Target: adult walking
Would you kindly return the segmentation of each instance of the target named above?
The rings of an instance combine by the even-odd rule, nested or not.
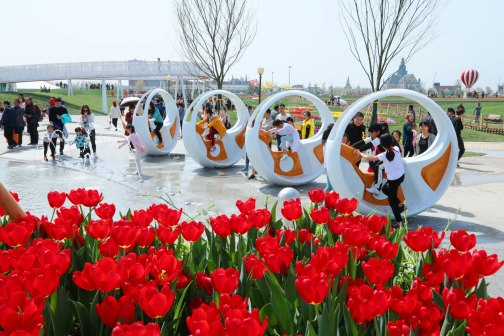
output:
[[[86,132],[89,136],[94,157],[97,158],[96,145],[96,135],[94,123],[94,116],[89,106],[87,105],[83,105],[80,110],[79,124]]]
[[[391,227],[396,228],[402,226],[402,222],[401,213],[404,212],[404,205],[400,205],[400,201],[398,197],[398,190],[404,179],[405,170],[403,165],[399,147],[393,145],[393,140],[391,134],[385,134],[380,137],[381,146],[385,149],[385,152],[375,155],[369,156],[357,150],[355,151],[355,155],[359,155],[363,158],[369,161],[382,161],[387,175],[387,181],[381,190],[388,197],[388,201],[396,221]]]
[[[465,152],[465,146],[462,138],[461,133],[464,127],[463,124],[462,119],[464,112],[465,114],[465,110],[463,107],[459,106],[456,111],[456,117],[452,120],[453,122],[454,127],[457,139],[459,151],[458,155],[458,159],[459,161]],[[457,166],[459,166],[458,163]]]
[[[60,155],[63,155],[64,146],[65,144],[64,135],[66,131],[63,121],[63,115],[68,113],[66,107],[62,106],[62,99],[59,97],[54,100],[54,106],[49,107],[49,120],[54,127],[56,132],[60,138]]]
[[[413,116],[412,114],[408,114],[406,118],[406,122],[403,126],[403,141],[404,153],[404,157],[409,157],[414,155],[415,151],[414,152],[413,141],[413,125],[412,127],[413,120]]]
[[[430,148],[435,139],[436,136],[429,131],[429,125],[427,122],[423,121],[419,123],[420,129],[420,134],[417,138],[417,140],[415,146],[415,151],[416,155],[420,155],[425,152],[429,148]]]
[[[6,138],[8,145],[7,149],[13,149],[16,145],[13,137],[16,126],[16,112],[10,106],[10,102],[4,100],[4,111],[2,115],[1,123],[4,129],[4,137]]]
[[[481,110],[482,108],[480,103],[477,103],[477,105],[474,110],[475,122],[479,123],[481,114]]]
[[[118,131],[117,127],[118,121],[118,120],[121,116],[121,112],[119,107],[118,107],[116,102],[114,99],[112,102],[112,105],[110,109],[110,115],[109,113],[113,126],[114,124],[115,130],[116,131]]]
[[[24,114],[27,122],[27,131],[30,136],[30,141],[29,145],[37,145],[39,138],[38,130],[39,122],[42,116],[40,108],[34,104],[31,97],[27,97],[25,103],[25,110]]]
[[[17,144],[20,148],[22,145],[22,137],[24,128],[26,124],[24,120],[24,109],[19,105],[21,104],[19,100],[20,99],[17,99],[13,100],[13,108],[16,114],[16,123],[15,132],[18,136],[18,139]]]

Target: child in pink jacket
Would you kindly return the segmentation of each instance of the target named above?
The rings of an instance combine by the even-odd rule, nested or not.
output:
[[[135,154],[135,159],[137,167],[137,172],[134,173],[138,174],[141,178],[142,173],[140,163],[140,157],[146,153],[146,149],[142,142],[140,137],[135,133],[135,129],[133,125],[128,125],[125,129],[127,136],[125,140],[119,141],[120,143],[119,148],[123,147],[124,145],[129,144],[130,148]]]

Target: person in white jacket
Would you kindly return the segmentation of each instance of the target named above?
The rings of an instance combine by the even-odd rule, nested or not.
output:
[[[273,121],[273,128],[269,131],[271,135],[272,134],[281,135],[281,143],[280,145],[283,151],[283,155],[280,160],[284,160],[288,157],[287,152],[288,148],[287,143],[290,145],[292,152],[296,152],[301,144],[299,134],[295,128],[289,124],[277,119]]]
[[[82,105],[80,112],[80,116],[78,120],[80,127],[84,129],[89,136],[94,157],[97,158],[96,145],[96,135],[94,123],[94,116],[89,106],[87,105]]]
[[[116,102],[114,99],[112,102],[112,105],[110,109],[110,113],[109,115],[114,126],[116,131],[118,130],[117,128],[117,124],[118,120],[121,116],[121,112],[119,107],[118,107]]]

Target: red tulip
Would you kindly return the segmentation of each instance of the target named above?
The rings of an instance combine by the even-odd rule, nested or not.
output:
[[[233,313],[235,314],[230,314],[225,318],[225,322],[226,330],[229,335],[238,335],[259,336],[263,336],[266,332],[268,321],[268,317],[266,316],[261,324],[260,318],[259,311],[256,307],[250,313],[246,310]]]
[[[84,220],[83,216],[77,206],[73,206],[69,208],[62,207],[59,209],[57,213],[58,217],[63,218],[67,220],[70,220],[74,226],[79,227]]]
[[[349,286],[348,291],[347,306],[353,319],[358,323],[361,324],[367,321],[372,321],[377,316],[383,315],[387,310],[389,305],[390,295],[381,284],[374,289],[366,284],[359,286]]]
[[[103,323],[110,328],[114,328],[119,318],[119,314],[120,306],[115,297],[111,296],[107,296],[102,302],[101,304],[96,304],[95,308],[98,315]]]
[[[349,224],[346,226],[341,226],[341,233],[343,237],[343,240],[345,244],[359,248],[363,247],[368,241],[370,234],[368,230],[363,226],[359,224]]]
[[[406,237],[404,237],[404,240],[411,249],[416,252],[425,252],[433,245],[434,248],[437,248],[443,239],[446,232],[443,232],[439,238],[438,235],[432,228],[428,227],[426,228],[420,228],[415,231],[409,231]]]
[[[312,238],[313,240],[314,245],[318,245],[320,241],[318,237],[314,234],[310,233],[311,232],[307,229],[300,229],[299,231],[299,235],[298,239],[301,244],[303,244],[305,243],[309,245],[312,243]]]
[[[67,195],[68,199],[75,205],[83,205],[87,207],[93,207],[97,205],[102,199],[102,195],[99,191],[94,189],[90,189],[79,188],[71,191]]]
[[[191,335],[199,335],[203,336],[212,335],[218,336],[227,334],[221,321],[220,313],[217,309],[213,301],[210,306],[206,304],[202,304],[197,308],[193,310],[191,315],[186,318],[186,323]]]
[[[283,229],[281,230],[277,230],[276,235],[280,241],[284,241],[285,245],[289,245],[295,241],[297,237],[297,233],[295,230]]]
[[[0,226],[0,241],[7,245],[15,247],[22,245],[26,243],[33,232],[35,228],[36,222],[36,218],[28,214],[27,216],[16,221],[11,221],[5,226]]]
[[[324,272],[332,279],[336,278],[343,268],[347,265],[348,259],[348,253],[349,249],[348,246],[337,241],[333,247],[321,247],[317,249],[314,256],[312,253],[311,262],[316,269],[320,272]]]
[[[142,210],[136,210],[129,216],[131,217],[131,221],[141,228],[145,228],[149,226],[153,219],[153,215],[150,211]]]
[[[439,255],[441,266],[442,264],[443,269],[450,279],[454,280],[458,280],[471,271],[472,266],[473,268],[472,257],[470,252],[460,253],[456,250],[450,250],[448,253]]]
[[[426,284],[432,287],[438,287],[442,282],[443,284],[445,274],[442,268],[440,263],[436,262],[432,264],[426,263],[422,266],[422,272],[424,276]]]
[[[183,209],[176,210],[168,208],[166,205],[162,206],[163,205],[155,207],[151,206],[150,208],[152,213],[153,213],[154,217],[158,222],[160,224],[167,227],[172,227],[177,225],[181,217]]]
[[[159,324],[155,323],[149,323],[144,326],[141,322],[135,322],[129,325],[122,324],[124,325],[119,324],[119,322],[112,332],[112,336],[160,336],[160,328]]]
[[[231,233],[231,224],[229,218],[225,215],[221,215],[214,218],[212,216],[210,219],[210,224],[214,232],[221,237],[224,238],[228,237]]]
[[[278,248],[277,252],[267,255],[263,255],[267,266],[272,272],[281,274],[287,276],[289,268],[294,256],[292,249],[288,246],[283,246]]]
[[[101,204],[97,206],[94,210],[97,216],[103,220],[112,219],[115,213],[116,209],[114,204],[102,203]]]
[[[337,207],[337,203],[339,199],[339,194],[335,192],[329,192],[325,194],[325,200],[324,198],[325,204],[325,206],[331,209],[336,209]]]
[[[372,258],[367,261],[362,261],[362,268],[364,273],[366,277],[372,284],[377,285],[383,285],[388,282],[389,279],[393,276],[394,272],[394,264],[387,260],[381,260],[374,258]]]
[[[43,313],[45,302],[44,300],[36,300],[28,297],[24,291],[17,291],[10,294],[9,300],[0,306],[0,324],[2,327],[2,334],[7,335],[39,335],[44,322]]]
[[[157,229],[157,234],[158,238],[161,242],[161,243],[170,245],[174,244],[177,239],[179,238],[180,233],[180,229],[181,228],[177,227],[173,229],[169,226],[160,225]]]
[[[281,210],[281,212],[283,216],[286,220],[292,221],[297,220],[301,217],[302,213],[301,203],[299,198],[296,198],[298,199],[284,201],[283,207]]]
[[[397,243],[393,243],[387,240],[385,236],[379,236],[377,237],[371,237],[368,242],[368,245],[370,249],[375,251],[378,256],[382,259],[386,259],[390,260],[395,258],[398,252],[399,245]]]
[[[491,298],[487,300],[480,298],[477,303],[477,310],[474,309],[467,320],[468,324],[467,323],[466,331],[471,335],[502,335],[502,331],[504,330],[504,300],[501,296],[497,298]]]
[[[253,254],[243,257],[243,261],[246,269],[247,274],[251,274],[252,272],[252,279],[257,280],[265,276],[266,270],[267,272],[265,263],[263,259],[258,259],[256,255]]]
[[[86,263],[83,270],[74,272],[72,278],[75,284],[79,287],[88,291],[95,290],[99,290],[103,292],[109,292],[120,287],[120,286],[124,281],[123,275],[117,272],[117,264],[112,258],[104,257],[96,262],[94,265]]]
[[[296,271],[297,277],[295,281],[295,285],[298,293],[304,301],[310,304],[319,304],[324,300],[328,293],[329,289],[329,282],[326,274],[317,270],[312,264],[303,265],[301,262],[297,262],[296,267]]]
[[[95,239],[100,241],[108,238],[110,234],[112,225],[112,221],[109,219],[106,220],[102,219],[103,220],[94,221],[96,220],[91,220],[89,224],[86,228],[87,232]]]
[[[409,336],[410,334],[410,327],[402,320],[401,320],[394,321],[389,321],[387,325],[387,329],[389,334],[389,336]]]
[[[451,291],[445,287],[442,294],[443,302],[446,308],[449,304],[449,310],[451,315],[456,319],[460,320],[464,320],[468,318],[471,313],[476,307],[476,303],[477,299],[475,293],[466,298],[466,294],[463,290],[459,288],[455,288]]]
[[[17,193],[10,191],[9,190],[10,195],[17,201],[15,202],[19,202],[19,197]],[[2,217],[5,215],[5,211],[1,206],[0,208],[0,217]]]
[[[370,232],[378,234],[380,234],[385,226],[387,225],[388,221],[387,217],[383,216],[371,215],[373,216],[367,216],[362,218],[362,223],[364,224],[365,223],[368,228]]]
[[[148,266],[150,269],[150,274],[160,285],[164,285],[169,283],[181,274],[182,270],[182,262],[176,258],[173,254],[173,250],[167,250],[163,247],[155,251],[153,248],[149,251],[150,257],[147,262]]]
[[[473,271],[477,274],[481,276],[489,276],[494,274],[504,265],[504,261],[499,262],[496,254],[491,254],[493,255],[487,256],[486,250],[476,250],[473,252],[472,259]]]
[[[154,240],[156,236],[156,232],[154,228],[150,227],[143,227],[138,230],[138,234],[136,238],[136,245],[140,247],[144,248],[151,245]]]
[[[55,292],[59,285],[60,279],[59,275],[55,276],[54,272],[48,266],[47,268],[36,273],[32,271],[28,275],[25,279],[25,286],[27,291],[33,298],[38,299],[43,299],[48,297]]]
[[[278,239],[269,235],[259,238],[257,238],[255,242],[255,246],[257,250],[263,257],[270,254],[275,253],[277,252],[280,247]]]
[[[105,241],[100,241],[98,245],[100,252],[103,257],[108,257],[115,258],[117,255],[119,251],[119,247],[116,242],[112,239],[108,239]]]
[[[237,288],[239,283],[239,273],[237,269],[231,268],[224,269],[222,268],[218,268],[213,271],[210,275],[212,282],[212,284],[216,291],[221,294],[230,294],[234,292]]]
[[[154,285],[145,285],[140,291],[139,305],[142,309],[149,317],[154,318],[159,318],[167,314],[171,307],[174,301],[175,296],[174,294],[167,285],[163,286],[160,292]]]
[[[61,207],[65,202],[67,196],[65,192],[50,191],[47,196],[49,204],[51,208],[56,209]]]
[[[202,272],[197,272],[196,277],[196,284],[198,288],[203,288],[208,295],[211,295],[213,290],[212,280],[211,280],[210,276],[209,276]]]
[[[113,223],[113,228],[112,226],[111,233],[112,237],[121,248],[126,249],[132,246],[135,242],[138,235],[139,231],[138,227],[133,223],[128,221],[122,220]]]
[[[358,202],[356,198],[349,199],[345,198],[341,198],[337,200],[335,209],[342,215],[344,216],[348,216],[352,214],[357,208],[358,206]]]
[[[257,209],[255,210],[250,210],[247,216],[248,220],[251,222],[254,227],[258,229],[262,228],[271,222],[271,214],[269,210],[267,209]]]
[[[450,241],[453,246],[458,250],[462,252],[465,252],[471,250],[476,244],[476,237],[473,233],[469,235],[465,230],[457,230],[459,231],[455,231],[451,232],[450,237]]]
[[[232,231],[238,234],[242,235],[248,232],[252,226],[254,224],[250,221],[248,221],[246,216],[242,214],[238,215],[232,214],[230,218],[230,223]]]
[[[330,212],[328,208],[324,206],[323,206],[318,209],[319,208],[315,208],[311,211],[310,216],[315,223],[320,224],[324,224],[328,222],[330,217]]]
[[[309,199],[310,197],[311,202],[315,203],[319,203],[323,202],[325,197],[324,190],[322,189],[315,188],[308,192]]]
[[[60,240],[69,239],[74,237],[74,235],[78,234],[78,228],[74,226],[71,219],[67,219],[62,217],[59,217],[54,220],[54,223],[46,223],[45,228],[47,232],[50,237],[56,240]]]
[[[195,242],[199,240],[201,236],[205,229],[204,225],[200,222],[196,222],[194,221],[189,222],[183,221],[180,226],[180,228],[182,235],[186,241],[191,242]]]
[[[250,198],[244,202],[240,200],[237,200],[236,203],[235,203],[241,214],[246,215],[251,211],[255,209],[256,205],[256,201],[254,198]]]

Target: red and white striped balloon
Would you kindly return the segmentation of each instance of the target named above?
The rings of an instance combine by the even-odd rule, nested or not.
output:
[[[470,89],[477,81],[479,77],[479,75],[478,71],[471,68],[462,72],[461,77],[462,82],[463,82],[467,89]]]

